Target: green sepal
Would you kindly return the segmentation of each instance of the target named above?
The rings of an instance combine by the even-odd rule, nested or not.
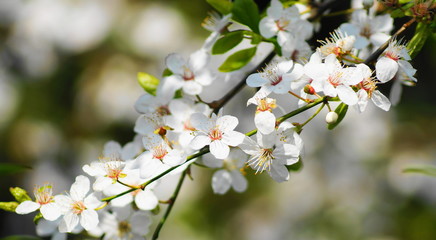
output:
[[[261,33],[259,31],[259,27],[260,17],[258,7],[256,3],[252,0],[235,0],[233,4],[232,13],[233,19],[238,22],[247,26],[252,30],[257,33]]]
[[[390,11],[390,16],[393,18],[400,18],[405,16],[404,11],[401,9],[397,9],[393,10],[391,13]]]
[[[152,75],[143,72],[139,72],[137,76],[138,80],[138,82],[145,91],[152,95],[156,95],[156,90],[159,84],[160,80]]]
[[[219,12],[224,15],[225,15],[229,14],[232,10],[233,3],[231,1],[225,0],[206,0],[207,4],[208,3]]]
[[[25,190],[21,188],[17,187],[13,188],[11,186],[10,191],[11,193],[16,200],[20,203],[26,201],[30,201],[32,200]]]
[[[412,59],[418,54],[424,45],[430,33],[429,29],[430,25],[420,22],[422,23],[418,23],[414,35],[407,45],[407,48]]]
[[[335,111],[338,115],[338,118],[336,122],[331,124],[327,124],[327,128],[330,130],[334,129],[344,118],[346,114],[348,109],[348,105],[344,103],[340,103],[335,110]]]
[[[434,166],[425,165],[421,166],[417,166],[409,167],[403,170],[404,173],[417,173],[434,177],[436,177],[436,167]]]
[[[162,74],[162,77],[167,77],[173,75],[173,73],[170,69],[166,68],[166,70],[165,68]]]
[[[33,220],[33,221],[36,225],[42,217],[43,219],[43,216],[41,212],[40,212],[36,215],[35,216]]]
[[[26,170],[31,169],[30,167],[16,164],[8,163],[0,163],[0,176],[8,175],[22,172]]]
[[[217,54],[221,54],[225,53],[230,50],[236,46],[243,40],[244,36],[244,31],[232,31],[234,32],[229,32],[225,34],[220,38],[216,41],[212,48],[212,54],[216,55]]]
[[[151,213],[154,215],[158,215],[159,214],[161,210],[160,205],[157,205],[153,210],[152,208]]]
[[[250,37],[251,37],[251,44],[253,45],[257,45],[262,42],[263,39],[261,35],[251,31],[244,31],[245,35],[246,35]]]
[[[291,165],[286,165],[287,168],[289,172],[296,172],[300,171],[303,167],[304,165],[302,159],[302,158],[300,155],[298,162],[295,163]]]
[[[10,212],[15,212],[15,210],[19,204],[18,202],[0,202],[0,209]]]
[[[243,67],[250,62],[250,61],[255,54],[257,49],[256,47],[252,47],[252,48],[245,49],[234,53],[228,57],[225,61],[218,69],[219,71],[224,72],[229,72],[237,70]]]
[[[178,89],[175,93],[173,99],[176,99],[183,98],[183,93],[182,89]]]

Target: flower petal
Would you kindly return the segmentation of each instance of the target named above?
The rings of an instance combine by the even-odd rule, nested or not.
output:
[[[25,201],[21,203],[20,203],[15,210],[16,213],[21,214],[27,214],[35,211],[39,209],[41,206],[40,204],[32,201]]]
[[[80,222],[81,226],[87,230],[89,230],[96,227],[97,226],[99,221],[97,212],[95,210],[91,209],[87,209],[83,211],[80,216]]]
[[[135,202],[138,208],[142,210],[151,210],[157,207],[158,203],[158,200],[154,193],[151,190],[145,189],[144,190],[138,193],[135,198]]]
[[[398,70],[398,63],[395,61],[389,58],[385,57],[381,57],[377,62],[375,67],[376,69],[376,73],[377,79],[383,83],[387,82],[393,78],[397,72]]]
[[[228,155],[230,150],[229,146],[223,143],[223,141],[219,140],[215,140],[210,143],[210,150],[211,154],[215,157],[219,159],[225,159]]]
[[[216,172],[215,172],[212,178],[212,186],[214,193],[219,194],[225,194],[230,188],[232,182],[232,178],[229,172],[225,170],[220,170]]]

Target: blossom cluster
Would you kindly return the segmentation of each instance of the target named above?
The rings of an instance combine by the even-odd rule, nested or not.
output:
[[[339,112],[332,111],[329,102],[335,101],[353,107],[359,112],[364,112],[370,99],[378,108],[386,111],[399,100],[402,84],[413,85],[417,81],[414,75],[416,71],[409,62],[411,58],[403,42],[391,37],[393,21],[389,14],[376,12],[376,5],[354,10],[349,22],[343,24],[313,50],[307,42],[320,27],[319,23],[314,23],[306,13],[310,8],[301,4],[285,5],[278,0],[272,0],[265,16],[258,22],[258,33],[235,23],[232,14],[220,15],[214,12],[205,22],[205,27],[212,32],[201,49],[191,54],[188,58],[176,53],[171,54],[165,59],[166,73],[153,90],[145,92],[137,101],[134,107],[140,114],[133,129],[137,136],[124,146],[112,140],[106,144],[101,157],[97,160],[83,166],[84,175],[79,175],[68,193],[52,196],[52,185],[37,187],[34,192],[35,200],[22,201],[15,210],[20,215],[40,210],[41,218],[37,225],[38,234],[45,236],[67,237],[64,233],[76,233],[86,230],[90,235],[107,239],[142,239],[148,232],[153,210],[166,201],[157,197],[154,192],[166,176],[188,171],[192,163],[216,169],[211,181],[213,192],[224,195],[231,188],[238,192],[246,191],[248,184],[244,175],[252,169],[255,174],[267,173],[276,182],[288,181],[290,175],[288,167],[300,161],[304,147],[300,133],[307,122],[300,124],[287,121],[291,115],[278,116],[277,109],[287,103],[278,103],[277,95],[285,95],[298,98],[300,108],[323,103],[317,114],[326,106],[330,109],[325,120],[330,124],[336,124]],[[218,78],[215,67],[209,64],[216,48],[232,32],[243,37],[249,32],[254,47],[258,45],[253,39],[258,38],[262,42],[275,44],[277,56],[261,70],[242,79],[248,86],[259,90],[245,103],[257,105],[252,115],[256,130],[245,134],[238,131],[239,117],[226,114],[223,105],[203,102],[199,96]],[[387,41],[388,45],[373,65],[365,60]],[[377,89],[378,85],[393,81],[389,99]],[[199,158],[205,154],[211,154],[206,159]]]

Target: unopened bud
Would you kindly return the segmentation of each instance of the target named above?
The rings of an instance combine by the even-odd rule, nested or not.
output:
[[[304,91],[304,92],[308,94],[313,95],[316,93],[313,87],[309,84],[307,84],[306,86],[305,84]]]
[[[362,3],[365,9],[367,9],[371,8],[374,4],[374,0],[363,0]]]
[[[330,112],[326,115],[326,119],[325,119],[328,124],[333,124],[337,122],[338,118],[338,114],[336,112],[332,111]]]

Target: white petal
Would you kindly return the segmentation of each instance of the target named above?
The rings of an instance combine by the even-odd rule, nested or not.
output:
[[[213,126],[212,125],[214,124],[210,123],[210,119],[202,113],[195,113],[191,115],[190,120],[191,125],[196,129],[204,132],[208,132]]]
[[[339,97],[345,104],[350,105],[355,105],[358,101],[357,95],[351,87],[343,85],[339,85],[336,89]]]
[[[15,210],[16,213],[21,214],[27,214],[35,211],[39,209],[41,206],[40,204],[32,201],[25,201],[21,203],[20,203]]]
[[[268,16],[264,18],[259,22],[259,29],[262,36],[266,38],[270,38],[276,35],[277,35],[278,30],[277,25],[274,19]]]
[[[283,10],[283,6],[281,2],[277,0],[272,0],[269,7],[267,9],[267,16],[268,16],[274,19],[279,19],[281,17]]]
[[[376,90],[372,93],[372,94],[371,98],[374,104],[378,107],[385,111],[389,111],[391,104],[388,98],[381,93],[380,91]]]
[[[149,226],[150,226],[152,222],[150,216],[146,212],[140,211],[138,211],[134,213],[130,219],[131,229],[132,227],[132,232],[142,236],[146,235],[149,231]]]
[[[190,95],[197,95],[201,93],[203,89],[202,85],[201,85],[196,81],[192,80],[190,81],[186,81],[183,85],[183,92]]]
[[[232,131],[224,134],[223,137],[222,142],[226,144],[226,145],[233,146],[233,147],[237,146],[242,143],[245,137],[245,135],[239,132],[233,131]]]
[[[173,73],[181,75],[184,73],[184,66],[188,64],[187,63],[183,57],[179,54],[175,53],[171,53],[173,54],[168,55],[165,60],[166,65]]]
[[[139,209],[144,210],[151,210],[157,207],[158,203],[158,199],[157,198],[153,192],[147,189],[145,189],[137,194],[135,198],[135,203]]]
[[[230,150],[229,146],[225,144],[220,140],[215,140],[210,143],[210,150],[211,154],[215,157],[219,159],[225,159],[228,155]]]
[[[263,111],[265,112],[260,112],[256,114],[254,119],[255,125],[261,133],[266,134],[268,134],[274,131],[276,123],[276,118],[274,114],[268,111]]]
[[[389,40],[390,37],[391,36],[385,33],[377,32],[379,33],[375,33],[370,36],[370,41],[375,47],[379,47],[380,46],[385,42]]]
[[[196,150],[198,150],[205,146],[210,144],[211,142],[210,138],[208,136],[204,135],[196,135],[192,140],[190,144],[190,147]]]
[[[391,102],[394,106],[398,104],[400,100],[402,91],[402,86],[400,81],[396,80],[395,80],[392,85],[389,98]]]
[[[191,54],[189,60],[189,65],[194,73],[198,71],[203,69],[205,67],[209,60],[210,55],[203,49],[201,49]]]
[[[53,221],[60,217],[61,213],[59,206],[55,203],[53,202],[51,203],[45,204],[41,206],[40,211],[43,216],[46,220]]]
[[[78,176],[77,176],[75,181],[72,185],[70,189],[70,195],[72,199],[76,201],[80,201],[84,199],[86,195],[89,191],[90,187],[90,182],[88,178],[82,175]]]
[[[171,166],[175,166],[180,164],[184,162],[184,157],[180,151],[175,149],[173,149],[164,157],[163,162],[168,165]]]
[[[70,212],[65,215],[64,215],[63,219],[64,227],[61,228],[62,224],[59,227],[59,231],[62,232],[70,232],[78,225],[79,221],[79,216]]]
[[[86,173],[91,176],[102,176],[106,174],[106,172],[104,168],[104,164],[100,162],[93,162],[89,165],[84,165],[82,168],[82,170]]]
[[[93,185],[93,190],[96,191],[102,191],[106,188],[111,186],[110,185],[113,183],[113,179],[107,177],[101,176],[97,178]]]
[[[164,78],[163,79],[160,85],[161,94],[163,98],[168,99],[172,99],[174,95],[174,94],[178,89],[182,88],[184,84],[184,81],[180,76],[176,75],[172,75]]]
[[[277,182],[283,182],[288,180],[289,178],[289,173],[285,165],[281,164],[274,164],[274,162],[271,166],[271,170],[268,172],[269,174],[272,178],[274,180]]]
[[[358,99],[358,103],[356,105],[357,108],[360,113],[364,112],[364,111],[366,108],[368,101],[368,96],[367,92],[363,89],[360,89],[357,93]]]
[[[103,154],[106,157],[110,157],[119,156],[122,149],[121,145],[118,142],[114,141],[109,141],[104,145]]]
[[[233,131],[239,123],[238,118],[229,115],[225,115],[217,119],[216,124],[221,131],[225,133],[228,132]]]
[[[87,209],[82,212],[80,216],[80,222],[81,226],[87,230],[89,230],[96,227],[97,226],[99,221],[97,212],[95,210]]]
[[[382,57],[377,61],[376,66],[376,73],[377,79],[381,81],[383,83],[387,82],[393,78],[397,72],[398,70],[398,63],[395,61],[389,58],[385,57]]]
[[[232,179],[232,185],[233,189],[237,192],[244,192],[247,188],[248,183],[244,176],[243,176],[239,170],[235,170],[230,172]]]
[[[232,181],[232,180],[231,176],[229,172],[225,170],[220,170],[216,172],[215,172],[212,178],[212,186],[214,193],[219,194],[225,194],[230,188]]]
[[[249,75],[246,80],[247,85],[251,87],[259,87],[265,85],[268,81],[268,80],[262,77],[260,73],[254,73],[250,75]]]
[[[89,209],[93,209],[99,207],[102,203],[98,198],[97,196],[101,196],[97,193],[92,193],[85,198],[83,202],[84,202],[85,206]]]

